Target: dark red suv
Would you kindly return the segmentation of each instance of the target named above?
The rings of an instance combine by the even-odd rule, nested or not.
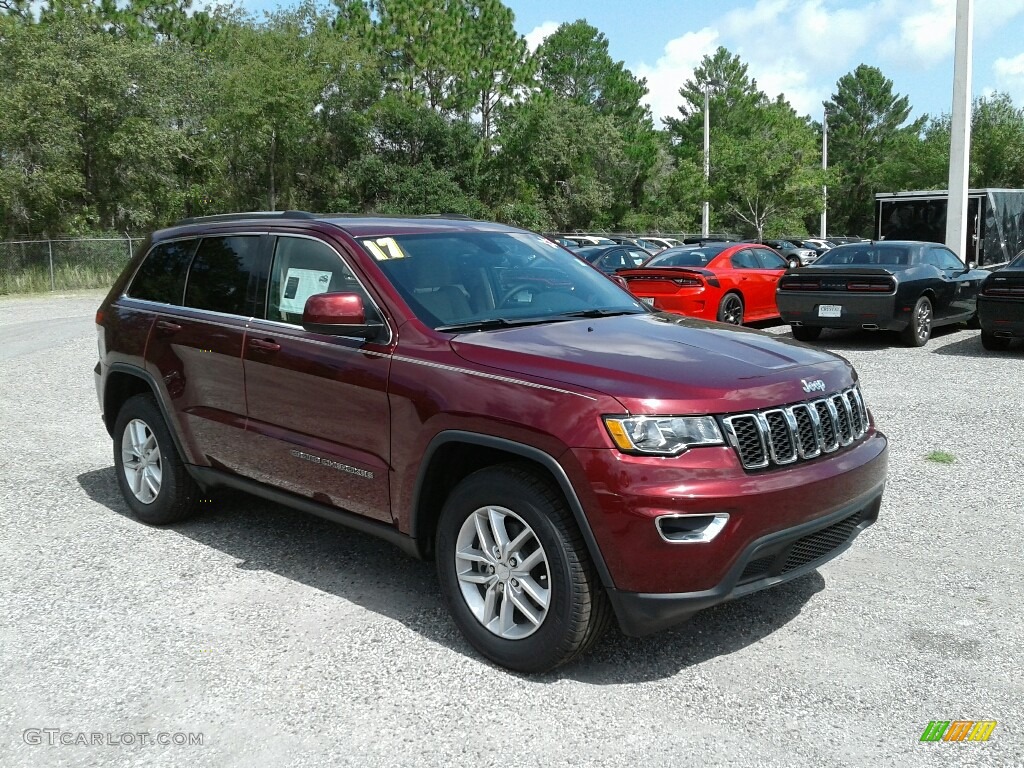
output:
[[[611,280],[558,245],[529,231],[454,217],[388,218],[325,216],[289,212],[206,217],[157,232],[142,247],[97,312],[100,350],[95,380],[122,491],[133,513],[149,524],[181,520],[211,488],[230,486],[384,537],[415,556],[435,558],[448,607],[469,642],[488,658],[520,672],[548,670],[586,650],[613,619],[626,634],[640,635],[668,627],[700,609],[801,575],[838,554],[877,517],[886,475],[886,438],[874,428],[851,365],[835,355],[750,330],[651,311]]]

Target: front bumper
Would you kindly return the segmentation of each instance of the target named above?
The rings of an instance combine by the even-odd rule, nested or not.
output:
[[[702,608],[796,577],[840,553],[859,532],[876,519],[887,473],[887,439],[873,428],[857,443],[817,458],[759,471],[745,471],[731,446],[694,449],[674,458],[628,456],[611,449],[575,449],[574,462],[562,461],[578,493],[610,580],[605,583],[624,632],[642,634],[668,626]],[[712,540],[696,542],[668,541],[657,526],[658,519],[675,516],[717,516],[728,515],[728,520]],[[811,560],[790,560],[791,546],[843,520],[844,528],[828,534],[829,547],[813,549]],[[746,568],[756,562],[756,571]]]
[[[845,551],[857,535],[877,520],[882,494],[878,493],[850,504],[825,517],[757,539],[747,547],[720,583],[710,589],[683,593],[650,593],[628,592],[612,589],[606,590],[623,633],[630,636],[641,636],[657,632],[682,622],[698,611],[805,575]]]

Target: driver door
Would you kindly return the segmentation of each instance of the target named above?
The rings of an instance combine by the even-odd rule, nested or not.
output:
[[[301,324],[303,303],[312,294],[327,292],[361,293],[368,316],[385,320],[338,250],[324,241],[306,236],[276,236],[265,305],[250,323],[243,357],[248,413],[246,433],[249,450],[248,473],[257,481],[268,483],[313,500],[391,523],[389,498],[390,416],[387,387],[391,363],[390,340],[379,343],[306,331]]]

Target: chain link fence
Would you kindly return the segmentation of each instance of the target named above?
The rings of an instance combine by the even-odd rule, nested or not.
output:
[[[117,238],[89,238],[42,240],[18,240],[0,241],[0,294],[29,293],[103,287],[110,286],[130,259],[134,250],[144,238],[127,236]]]

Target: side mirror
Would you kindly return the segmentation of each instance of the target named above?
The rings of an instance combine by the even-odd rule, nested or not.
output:
[[[973,261],[969,261],[967,264],[967,268],[969,271],[973,270],[977,268],[977,263]]]
[[[614,274],[609,276],[611,280],[625,290],[629,290],[628,282],[623,277]]]
[[[304,306],[302,325],[308,331],[325,334],[371,339],[377,337],[383,327],[378,324],[368,324],[362,297],[354,293],[321,293],[309,297]]]

